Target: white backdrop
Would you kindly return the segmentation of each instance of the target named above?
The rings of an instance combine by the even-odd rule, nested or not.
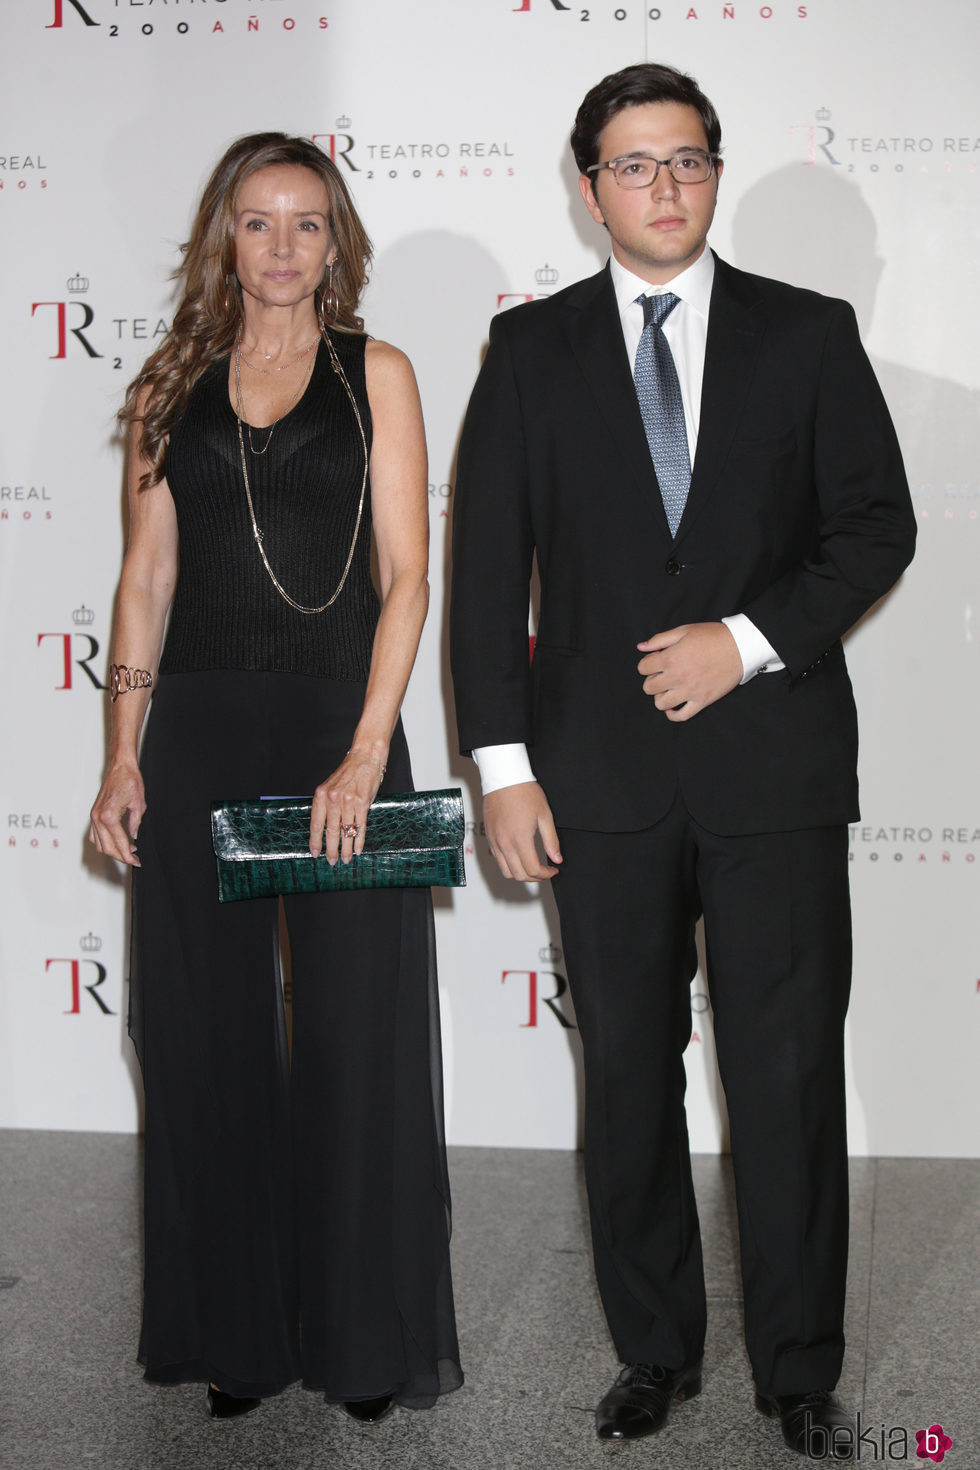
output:
[[[974,1061],[980,969],[976,903],[980,848],[976,768],[980,482],[978,475],[978,124],[973,73],[979,30],[974,0],[796,0],[573,4],[536,0],[6,0],[0,25],[0,218],[4,222],[0,312],[7,365],[0,458],[4,847],[0,1051],[0,1126],[130,1130],[139,1124],[139,1091],[125,1034],[125,884],[84,849],[87,813],[101,773],[112,605],[122,548],[121,457],[112,422],[125,385],[170,319],[169,277],[205,175],[231,137],[273,127],[317,138],[343,169],[376,246],[375,274],[364,305],[368,329],[408,350],[418,370],[429,434],[433,603],[405,713],[418,785],[462,784],[467,798],[469,887],[437,899],[450,1141],[570,1148],[578,1137],[581,1096],[577,1042],[551,900],[496,880],[481,836],[475,770],[454,753],[444,607],[455,444],[492,313],[590,274],[604,257],[604,237],[581,208],[566,139],[581,95],[606,72],[640,59],[666,60],[694,73],[723,118],[726,167],[712,243],[732,263],[851,299],[900,430],[919,517],[919,555],[899,589],[847,642],[861,714],[863,822],[851,832],[856,956],[848,1051],[851,1150],[857,1154],[974,1155],[978,1145]],[[710,1151],[726,1143],[705,984],[694,984],[695,1038],[688,1052],[692,1145]]]

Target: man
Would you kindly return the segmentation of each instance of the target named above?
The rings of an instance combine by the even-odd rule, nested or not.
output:
[[[496,318],[461,440],[455,509],[453,663],[461,745],[480,765],[486,834],[502,873],[520,881],[552,878],[586,1066],[586,1158],[596,1276],[622,1371],[596,1412],[600,1439],[632,1439],[660,1429],[670,1404],[699,1392],[705,1323],[704,1277],[683,1104],[696,919],[703,913],[719,1066],[727,1097],[738,1198],[746,1339],[761,1413],[779,1418],[788,1445],[815,1458],[853,1457],[854,1423],[833,1392],[842,1365],[848,1205],[842,1038],[851,960],[846,824],[857,819],[856,718],[840,638],[898,578],[913,554],[914,522],[895,435],[847,304],[732,269],[705,248],[722,170],[718,116],[692,79],[666,66],[639,64],[606,78],[584,98],[571,139],[586,209],[609,232],[612,260],[597,276]],[[542,586],[534,662],[528,662],[528,582],[535,555]]]

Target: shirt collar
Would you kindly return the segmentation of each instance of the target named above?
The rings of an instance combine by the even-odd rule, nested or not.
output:
[[[715,266],[714,254],[707,247],[696,261],[662,287],[657,287],[630,272],[614,256],[610,257],[609,266],[619,311],[622,317],[640,294],[656,294],[666,291],[673,292],[678,298],[707,319]]]

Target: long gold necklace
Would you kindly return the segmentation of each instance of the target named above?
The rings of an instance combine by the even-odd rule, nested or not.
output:
[[[257,525],[247,471],[243,427],[243,406],[240,370],[240,336],[236,343],[235,364],[237,407],[236,415],[242,473],[254,539],[266,570],[277,591],[292,608],[305,615],[315,615],[326,611],[338,598],[346,582],[353,558],[363,514],[368,473],[368,450],[362,418],[352,390],[334,347],[328,331],[324,328],[322,334],[330,354],[333,370],[340,377],[354,413],[362,445],[364,464],[357,516],[350,548],[340,580],[332,596],[320,607],[307,607],[299,603],[288,594],[279,581],[270,563],[263,544],[264,533]],[[259,453],[265,453],[271,440],[271,432],[270,439]]]

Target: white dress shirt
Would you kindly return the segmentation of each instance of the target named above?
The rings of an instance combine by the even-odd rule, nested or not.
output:
[[[662,326],[673,357],[681,390],[691,466],[695,465],[710,301],[715,265],[712,253],[706,248],[696,261],[664,286],[654,286],[628,271],[614,256],[609,262],[629,362],[634,363],[644,325],[644,311],[637,297],[672,292],[680,299]],[[525,745],[518,743],[482,747],[472,752],[480,773],[483,794],[511,785],[535,780]],[[743,667],[743,685],[762,671],[773,672],[784,667],[774,649],[745,614],[733,614],[722,619],[735,640]]]

